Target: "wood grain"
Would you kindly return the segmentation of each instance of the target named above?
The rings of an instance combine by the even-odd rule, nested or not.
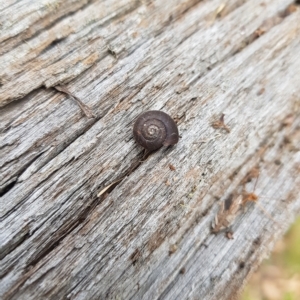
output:
[[[238,295],[247,278],[269,252],[300,211],[299,185],[300,159],[300,58],[300,9],[289,0],[241,1],[161,1],[23,1],[7,1],[0,6],[1,27],[0,116],[0,295],[6,299],[232,299]],[[177,121],[181,138],[176,146],[159,150],[143,161],[143,149],[133,141],[132,124],[139,113],[152,109],[165,111]],[[222,202],[254,190],[259,203],[250,203],[238,210],[230,224],[234,239],[227,239],[222,231],[213,235],[211,228]],[[54,88],[61,84],[96,116],[89,119],[74,101]],[[254,168],[260,171],[257,181],[248,174]],[[223,113],[226,128],[216,125]]]

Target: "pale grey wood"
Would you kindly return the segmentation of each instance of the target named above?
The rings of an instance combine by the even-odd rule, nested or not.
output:
[[[16,23],[4,23],[2,66],[1,83],[1,174],[0,285],[0,294],[7,299],[231,299],[239,293],[245,281],[300,211],[299,186],[300,155],[299,151],[300,105],[299,92],[300,12],[289,6],[293,1],[234,1],[117,1],[75,1],[76,9],[69,2],[47,1],[50,11],[37,13],[26,1],[13,2],[3,10],[3,15],[22,5],[28,7],[15,16]],[[181,137],[179,144],[170,149],[162,149],[152,155],[132,172],[128,173],[141,159],[143,150],[132,140],[132,123],[138,114],[148,109],[159,109],[167,112],[177,120]],[[211,234],[211,226],[220,206],[230,193],[240,194],[244,177],[255,166],[261,171],[254,191],[259,197],[259,204],[248,204],[245,211],[241,210],[232,223],[234,239],[229,241],[223,233]],[[88,119],[70,98],[50,88],[59,83],[67,84],[68,89],[92,109],[97,118]],[[210,123],[223,113],[230,132],[214,129]],[[97,197],[98,192],[124,175],[128,175],[105,197]],[[44,52],[54,40],[66,38]],[[246,188],[250,193],[255,183],[253,178]],[[169,163],[176,167],[175,171],[170,170]],[[267,214],[262,212],[259,205],[265,209]],[[25,35],[29,39],[22,44]]]

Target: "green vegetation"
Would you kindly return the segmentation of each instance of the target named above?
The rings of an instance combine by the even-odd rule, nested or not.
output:
[[[244,300],[300,300],[300,217],[296,221],[286,234],[282,240],[278,242],[270,258],[264,262],[259,269],[253,276],[246,287],[241,299]]]

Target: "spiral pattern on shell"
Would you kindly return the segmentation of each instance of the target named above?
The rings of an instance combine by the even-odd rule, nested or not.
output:
[[[178,142],[179,137],[178,130],[177,126],[173,119],[167,114],[163,112],[153,110],[141,114],[137,119],[134,125],[133,132],[136,141],[147,150],[152,151],[159,149],[163,146],[167,146],[174,145]]]

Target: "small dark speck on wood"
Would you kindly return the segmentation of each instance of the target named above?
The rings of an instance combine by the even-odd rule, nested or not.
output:
[[[233,234],[234,233],[230,230],[226,232],[225,236],[229,239],[234,239]]]
[[[169,164],[169,168],[171,171],[175,171],[177,169],[171,164]]]
[[[222,113],[220,119],[212,122],[211,124],[214,129],[223,129],[227,131],[229,134],[230,132],[230,128],[225,124],[224,119],[225,116],[224,113]]]

